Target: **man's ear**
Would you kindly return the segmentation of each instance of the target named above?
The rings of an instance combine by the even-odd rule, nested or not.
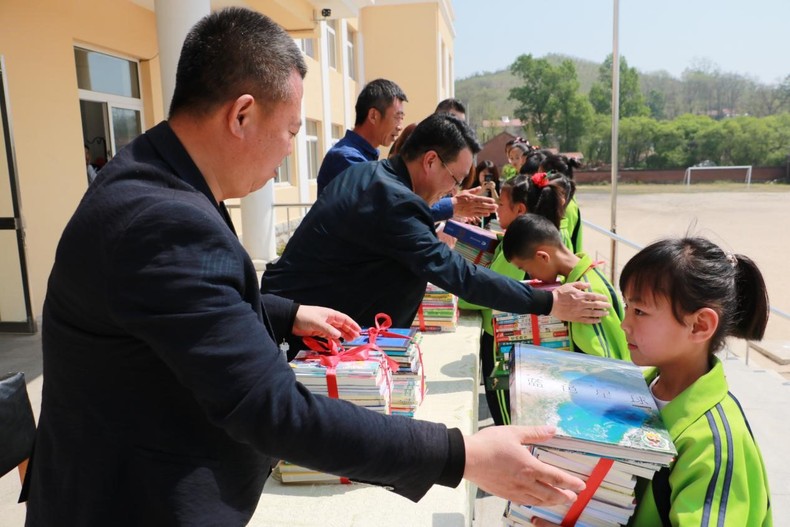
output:
[[[253,96],[249,94],[243,94],[233,101],[226,113],[226,122],[228,129],[232,135],[239,138],[243,137],[245,129],[251,119],[256,102]]]
[[[371,122],[373,124],[377,124],[381,116],[380,112],[375,108],[373,107],[368,109],[367,120]]]
[[[690,319],[691,336],[694,341],[699,342],[703,342],[710,339],[717,329],[719,321],[719,317],[715,310],[710,308],[704,307],[689,315]]]

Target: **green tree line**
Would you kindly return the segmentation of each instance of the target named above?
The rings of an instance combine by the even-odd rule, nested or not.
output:
[[[702,61],[685,70],[680,80],[663,73],[642,76],[621,57],[620,64],[620,104],[619,149],[621,166],[636,168],[675,168],[710,162],[720,165],[782,165],[790,151],[790,74],[778,85],[764,85],[741,75],[720,72],[713,64]],[[577,75],[578,60],[554,56],[543,58],[520,55],[509,68],[514,80],[506,90],[509,101],[514,105],[512,115],[521,119],[524,129],[517,131],[538,145],[555,147],[562,151],[582,151],[585,156],[585,163],[593,166],[611,162],[611,73],[613,61],[611,54],[597,69],[597,77],[590,79],[589,67],[584,67],[585,78],[580,80]],[[480,125],[483,119],[499,118],[491,106],[497,83],[486,85],[488,107],[477,108],[472,104],[473,125]],[[586,94],[581,87],[583,83],[590,87]],[[504,77],[498,72],[500,87]]]

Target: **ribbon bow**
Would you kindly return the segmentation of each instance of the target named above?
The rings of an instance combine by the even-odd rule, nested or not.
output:
[[[531,176],[531,181],[539,188],[543,188],[549,184],[549,180],[546,172],[538,172]]]
[[[395,366],[390,368],[394,374],[399,368],[398,364],[387,356],[379,347],[376,342],[378,336],[411,340],[413,339],[407,335],[388,331],[392,325],[392,321],[390,316],[384,313],[378,313],[374,318],[374,326],[362,331],[361,333],[368,336],[368,343],[359,347],[364,347],[369,346],[379,352],[389,361],[395,362]],[[422,353],[419,344],[415,343],[418,354],[419,363],[422,367],[423,361]],[[422,396],[425,392],[425,382],[423,373],[420,388]],[[423,308],[421,304],[420,310]]]

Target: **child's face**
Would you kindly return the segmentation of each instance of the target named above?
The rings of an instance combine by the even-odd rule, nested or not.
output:
[[[670,364],[687,355],[691,328],[686,324],[681,324],[675,317],[668,299],[662,296],[653,297],[648,294],[644,296],[632,291],[626,291],[624,299],[626,305],[624,321],[620,324],[625,333],[632,361],[639,366],[655,366],[660,368],[666,364]]]
[[[553,264],[550,254],[546,251],[539,249],[532,258],[523,258],[515,257],[510,260],[510,263],[528,274],[530,278],[550,283],[556,280],[558,275],[557,270]]]
[[[508,160],[510,164],[514,166],[518,171],[524,163],[525,159],[524,154],[520,148],[516,147],[512,147],[508,152]]]
[[[510,193],[509,191],[505,191],[500,194],[499,205],[497,211],[497,218],[502,228],[505,229],[511,224],[513,220],[523,213],[518,206],[513,204]]]

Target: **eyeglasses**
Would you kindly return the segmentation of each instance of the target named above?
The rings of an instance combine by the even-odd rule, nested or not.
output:
[[[444,161],[441,156],[437,153],[437,157],[454,181],[455,183],[455,187],[456,187],[460,189],[462,185],[463,181],[464,180],[458,180],[454,174],[448,166]]]

